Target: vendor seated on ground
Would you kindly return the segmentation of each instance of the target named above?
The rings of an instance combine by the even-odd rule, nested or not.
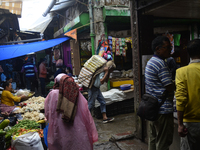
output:
[[[18,96],[14,96],[11,92],[12,91],[12,87],[11,83],[7,81],[8,82],[4,82],[3,85],[4,90],[3,91],[1,97],[1,103],[0,108],[2,112],[7,112],[9,114],[13,112],[13,110],[14,112],[16,107],[14,103],[15,102],[20,102],[22,100],[26,99],[27,97],[23,95],[19,97]]]

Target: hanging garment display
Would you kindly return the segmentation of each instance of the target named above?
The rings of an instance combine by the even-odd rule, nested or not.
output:
[[[116,38],[116,56],[119,56],[120,55],[120,51],[119,38]]]
[[[54,49],[54,59],[57,61],[60,57],[60,50],[58,49]]]
[[[126,51],[125,47],[123,47],[122,54],[122,56],[126,57]]]
[[[116,47],[116,39],[112,37],[112,52],[115,53]]]
[[[112,50],[112,37],[110,36],[108,36],[108,42],[110,49],[111,52]]]

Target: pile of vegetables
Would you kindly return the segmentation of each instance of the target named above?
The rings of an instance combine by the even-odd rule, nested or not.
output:
[[[50,83],[46,85],[46,88],[53,88],[54,84],[54,81],[50,81]]]
[[[6,128],[5,129],[6,133],[5,137],[6,147],[9,147],[11,145],[11,141],[12,137],[10,136],[18,135],[18,137],[20,133],[23,134],[21,133],[23,129],[26,129],[27,131],[32,129],[36,129],[37,133],[38,131],[40,132],[40,124],[34,121],[30,120],[21,120],[23,121],[19,121],[19,123],[15,125],[11,128],[10,127]],[[43,134],[44,133],[38,133],[42,136]]]
[[[18,90],[15,94],[17,96],[26,95],[24,96],[29,96],[30,92],[30,90],[25,89],[23,90],[22,89]]]
[[[0,136],[4,136],[6,133],[6,131],[4,131],[4,128],[8,126],[10,122],[8,119],[5,119],[5,120],[1,122],[0,127]]]
[[[39,136],[41,137],[45,136],[43,134],[43,129],[25,129],[19,128],[21,129],[17,131],[17,132],[13,137],[14,141],[18,136],[31,132],[38,132]]]
[[[40,129],[40,124],[35,121],[29,120],[22,120],[17,123],[19,124],[16,124],[12,127],[8,126],[10,122],[8,119],[3,120],[0,124],[0,136],[5,136],[6,149],[7,148],[11,146],[11,140],[13,135],[13,139],[15,139],[19,136],[30,132],[38,132],[40,137],[43,137],[43,129]]]
[[[0,136],[3,136],[7,134],[7,132],[3,130],[9,125],[10,121],[7,119],[3,120],[0,124]],[[6,148],[10,147],[8,146],[11,145],[11,140],[12,139],[8,140],[5,139],[6,144]]]

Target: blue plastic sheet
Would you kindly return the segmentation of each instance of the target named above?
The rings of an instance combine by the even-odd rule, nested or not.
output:
[[[48,132],[49,122],[43,130],[44,137],[44,141],[47,147],[48,147],[47,136]]]
[[[1,45],[0,48],[0,61],[3,60],[9,59],[25,55],[31,53],[47,49],[55,46],[69,39],[68,37],[63,37],[61,38],[54,39],[43,41],[35,42],[23,44],[11,45]]]

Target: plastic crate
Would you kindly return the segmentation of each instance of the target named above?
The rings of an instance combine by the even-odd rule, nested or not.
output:
[[[100,119],[102,118],[102,113],[101,115],[100,107],[94,107],[93,112],[94,113],[92,113],[95,118]]]
[[[129,113],[134,112],[134,99],[132,98],[133,99],[129,99],[122,101],[113,103],[109,105],[106,105],[106,115],[109,117],[120,114]],[[98,119],[101,119],[102,117],[102,115],[100,109],[100,105],[99,107],[95,107],[93,110],[93,116]]]
[[[117,103],[112,103],[114,104],[106,105],[106,115],[109,117],[113,116],[118,114],[118,107]],[[93,109],[93,111],[94,117],[98,119],[102,119],[102,114],[101,113],[100,106],[96,107]]]
[[[129,99],[127,100],[121,101],[117,103],[118,105],[118,113],[121,114],[134,112],[134,99]]]

